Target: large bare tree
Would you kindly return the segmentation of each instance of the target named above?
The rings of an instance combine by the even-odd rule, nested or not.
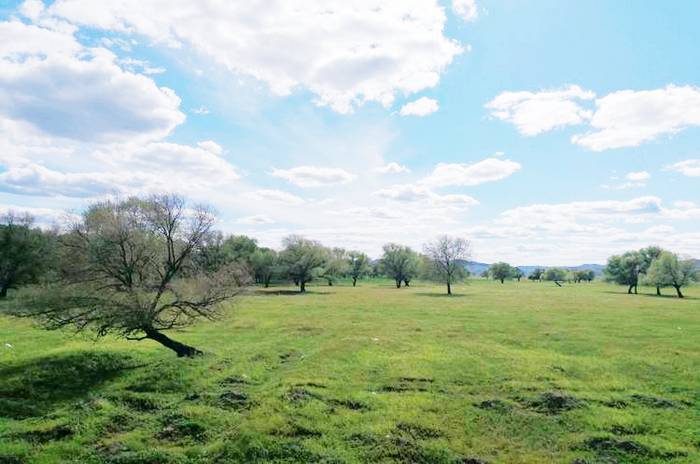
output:
[[[424,246],[424,253],[428,258],[434,275],[441,280],[446,283],[448,296],[452,294],[452,284],[456,281],[465,277],[466,271],[464,266],[465,262],[471,257],[471,246],[469,241],[462,238],[446,236],[441,236],[434,241],[429,243]]]
[[[248,272],[238,264],[223,266],[213,271],[200,265],[192,257],[210,234],[214,219],[212,212],[204,206],[188,207],[182,198],[171,195],[160,195],[146,199],[132,198],[122,201],[105,201],[89,207],[82,217],[61,240],[62,259],[61,282],[42,292],[24,307],[24,314],[37,317],[50,329],[73,326],[79,330],[92,329],[99,336],[114,334],[133,340],[153,340],[172,350],[180,357],[202,354],[200,350],[172,339],[165,335],[164,331],[186,327],[198,318],[213,319],[218,315],[221,303],[239,294],[249,280]]]

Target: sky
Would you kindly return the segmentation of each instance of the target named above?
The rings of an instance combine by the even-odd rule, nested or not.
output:
[[[256,237],[261,245],[279,248],[281,239],[291,233],[379,257],[383,243],[396,242],[417,248],[443,234],[470,239],[474,260],[522,265],[570,265],[604,262],[609,255],[655,243],[686,256],[700,257],[700,27],[700,2],[563,1],[459,0],[257,1],[187,0],[0,0],[0,212],[27,211],[43,226],[68,222],[90,204],[108,198],[171,192],[216,208],[220,230]]]

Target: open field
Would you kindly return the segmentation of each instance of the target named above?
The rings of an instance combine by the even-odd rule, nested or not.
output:
[[[0,463],[180,463],[239,462],[574,463],[700,463],[700,286],[687,289],[687,299],[625,294],[623,288],[600,283],[556,286],[550,283],[473,281],[456,289],[456,297],[444,297],[444,287],[418,283],[398,291],[388,280],[351,286],[311,286],[307,295],[290,294],[291,286],[260,290],[239,300],[224,319],[171,334],[211,354],[195,359],[177,359],[171,352],[151,342],[101,341],[33,328],[30,321],[0,317]]]

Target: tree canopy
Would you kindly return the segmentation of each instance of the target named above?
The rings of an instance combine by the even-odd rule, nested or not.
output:
[[[398,289],[403,282],[407,287],[411,280],[418,274],[420,266],[420,259],[417,253],[412,250],[411,248],[393,243],[390,243],[383,246],[383,255],[381,261],[382,270],[386,275],[394,280]]]
[[[284,249],[280,252],[279,259],[285,270],[287,275],[298,285],[301,293],[306,292],[306,284],[315,278],[323,274],[324,267],[328,261],[328,255],[327,250],[318,242],[296,235],[287,236],[283,241],[283,245]]]
[[[452,294],[452,289],[451,285],[458,280],[464,279],[468,275],[463,263],[471,257],[471,247],[470,242],[462,238],[445,236],[441,236],[434,241],[425,245],[424,251],[429,261],[429,266],[432,271],[432,275],[446,284],[448,296]]]

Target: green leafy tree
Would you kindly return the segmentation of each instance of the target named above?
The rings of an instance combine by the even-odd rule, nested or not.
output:
[[[322,272],[322,277],[326,279],[329,286],[332,286],[335,281],[347,275],[350,270],[347,259],[347,252],[341,248],[333,248],[326,251],[328,256]]]
[[[566,280],[567,276],[567,271],[563,269],[559,268],[549,268],[544,272],[543,276],[543,280],[550,281],[557,283]]]
[[[697,279],[697,272],[694,261],[689,259],[683,261],[675,254],[664,250],[655,260],[653,260],[647,271],[647,279],[659,288],[666,286],[670,286],[675,289],[679,298],[685,297],[681,292],[681,288],[688,285]]]
[[[188,207],[182,197],[163,195],[146,199],[132,198],[122,201],[106,201],[95,204],[88,208],[81,218],[60,240],[61,280],[22,303],[18,315],[37,317],[49,330],[73,325],[79,331],[91,329],[99,336],[114,334],[130,340],[153,340],[172,350],[180,357],[201,354],[200,350],[170,338],[163,332],[187,327],[199,318],[214,319],[219,313],[221,303],[238,295],[249,281],[248,273],[239,266],[228,266],[212,271],[192,258],[210,232],[214,219],[208,208],[200,206]]]
[[[9,289],[14,289],[19,286],[37,282],[51,267],[53,263],[55,238],[53,234],[43,232],[37,228],[33,228],[33,218],[28,215],[17,215],[10,213],[0,217],[0,298],[6,298]]]
[[[622,285],[628,286],[628,294],[637,293],[637,289],[639,282],[639,278],[643,263],[643,259],[640,253],[635,251],[630,251],[620,255],[615,255],[610,257],[604,272],[606,280]]]
[[[469,241],[465,239],[457,237],[441,236],[434,241],[429,243],[424,246],[424,252],[428,259],[430,275],[446,284],[448,296],[452,294],[452,284],[467,277],[467,272],[463,264],[471,257],[471,245]]]
[[[538,281],[542,280],[545,270],[545,269],[537,267],[529,274],[528,279],[530,280],[534,280]]]
[[[639,250],[639,253],[641,258],[640,269],[640,273],[646,275],[651,265],[654,260],[658,259],[664,250],[657,246],[650,246]],[[656,288],[656,293],[659,297],[661,294],[661,287],[657,285]],[[647,283],[651,280],[647,279]]]
[[[521,280],[523,276],[524,278],[524,273],[520,268],[514,267],[512,271],[512,277],[515,278],[519,283]]]
[[[390,243],[383,246],[383,256],[381,260],[381,265],[383,273],[394,280],[397,288],[401,287],[402,282],[408,287],[410,282],[418,273],[420,268],[420,259],[416,252],[406,246]]]
[[[500,281],[503,285],[505,279],[511,278],[513,274],[513,269],[511,265],[507,263],[503,262],[498,262],[491,265],[489,269],[489,273],[492,279]]]
[[[321,276],[328,259],[328,251],[318,242],[309,240],[297,235],[292,235],[287,237],[283,241],[283,250],[280,254],[280,263],[283,265],[287,275],[298,285],[301,293],[306,292],[306,284],[310,282],[315,278]]]
[[[369,257],[364,253],[357,251],[350,251],[347,255],[347,264],[353,283],[353,287],[355,287],[358,280],[368,274],[372,271]]]
[[[262,284],[265,288],[269,287],[270,283],[275,275],[279,274],[280,270],[280,266],[278,253],[274,250],[267,248],[258,248],[250,257],[252,267],[256,283]]]

